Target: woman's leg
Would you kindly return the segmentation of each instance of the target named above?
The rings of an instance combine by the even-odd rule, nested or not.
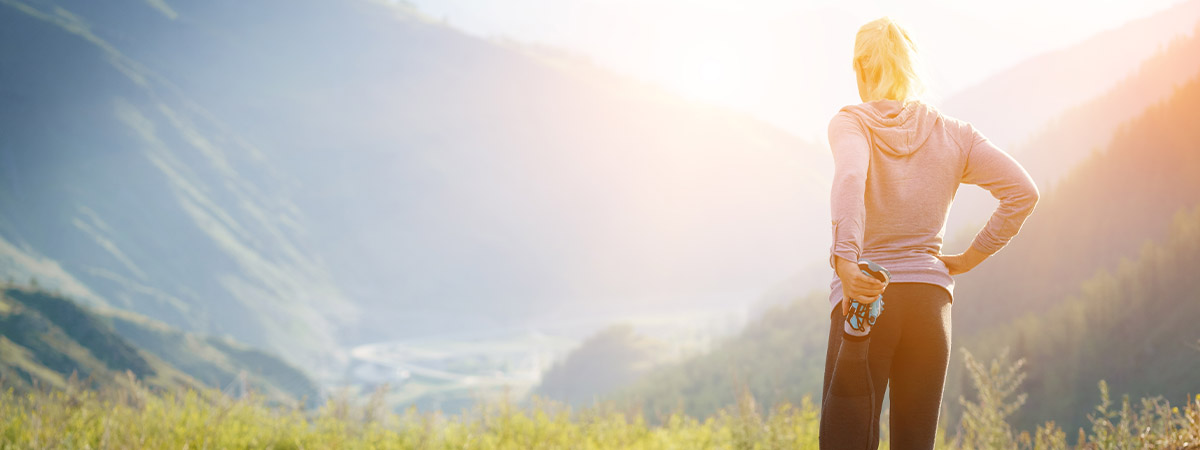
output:
[[[940,286],[920,283],[905,283],[911,285],[896,294],[905,304],[904,308],[897,308],[903,322],[903,332],[896,345],[890,373],[890,446],[894,449],[930,449],[934,446],[944,384],[950,355],[951,335],[951,298],[949,293]]]
[[[823,403],[828,396],[832,377],[837,355],[841,344],[841,337],[843,333],[841,322],[844,318],[837,307],[831,313],[831,322],[829,331],[827,351],[824,374],[824,378],[821,401]]]
[[[884,292],[884,311],[871,330],[869,346],[867,352],[868,366],[874,391],[874,408],[862,408],[860,417],[829,417],[822,414],[823,430],[828,430],[820,436],[821,448],[840,449],[856,445],[863,439],[855,439],[853,432],[843,429],[843,423],[860,423],[867,422],[875,424],[866,440],[870,443],[868,448],[878,448],[879,434],[878,424],[885,391],[888,387],[889,372],[891,368],[896,344],[900,337],[903,303],[898,301],[894,302],[889,298],[896,289],[903,291],[902,285],[911,283],[892,283]],[[829,340],[824,377],[822,401],[823,412],[836,408],[826,408],[824,402],[831,398],[830,387],[832,383],[837,356],[842,343],[844,317],[839,306],[831,311]]]

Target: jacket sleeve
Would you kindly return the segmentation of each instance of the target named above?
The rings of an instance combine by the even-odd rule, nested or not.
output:
[[[871,151],[868,140],[858,120],[849,113],[839,112],[831,121],[828,128],[828,137],[834,161],[834,173],[831,191],[831,208],[833,239],[830,251],[830,266],[836,268],[834,255],[856,263],[861,255],[865,223],[865,191]]]
[[[986,225],[977,233],[971,245],[977,250],[986,254],[994,254],[1004,247],[1020,230],[1025,220],[1033,211],[1040,196],[1039,192],[1032,178],[1018,162],[986,138],[972,125],[968,123],[966,129],[968,136],[966,141],[967,155],[962,179],[963,183],[978,185],[991,193],[1000,202]]]

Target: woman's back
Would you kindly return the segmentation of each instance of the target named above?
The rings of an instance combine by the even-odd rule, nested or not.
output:
[[[984,137],[968,123],[944,115],[922,101],[903,102],[884,99],[845,107],[836,114],[829,124],[829,140],[836,164],[831,201],[834,232],[831,260],[835,254],[851,261],[866,257],[890,269],[893,282],[924,282],[938,285],[953,293],[953,279],[945,265],[937,256],[941,251],[947,214],[960,183],[976,184],[988,190],[1001,201],[1000,207],[971,244],[975,249],[986,254],[996,253],[1016,234],[1038,200],[1038,192],[1031,178],[1018,163]],[[840,279],[835,276],[831,285],[831,305],[836,306],[841,300]]]

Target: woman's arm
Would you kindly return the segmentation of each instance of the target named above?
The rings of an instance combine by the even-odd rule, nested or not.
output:
[[[971,125],[967,124],[968,141],[967,158],[962,178],[963,183],[979,185],[999,200],[999,204],[987,223],[976,235],[968,251],[960,255],[955,255],[950,259],[958,265],[960,273],[967,271],[1004,247],[1020,230],[1025,220],[1033,211],[1040,197],[1039,192],[1032,178],[1016,160],[995,145]]]
[[[938,255],[937,257],[944,262],[950,275],[956,275],[968,272],[988,258],[990,254],[983,253],[972,246],[966,252],[955,255]]]
[[[862,251],[863,232],[865,225],[865,194],[867,173],[870,160],[870,150],[868,141],[856,118],[847,113],[839,113],[831,120],[828,130],[829,141],[833,154],[835,167],[831,195],[831,210],[833,234],[833,241],[830,252],[830,264],[835,270],[842,283],[843,297],[842,305],[843,315],[847,313],[848,299],[872,299],[881,294],[886,284],[864,274],[856,267]]]
[[[852,262],[857,262],[861,254],[861,246],[865,224],[865,197],[866,181],[870,158],[870,150],[868,141],[857,119],[848,113],[840,112],[832,118],[828,128],[828,137],[834,161],[834,173],[831,191],[831,211],[833,234],[833,240],[830,252],[830,266],[837,270],[836,257]]]

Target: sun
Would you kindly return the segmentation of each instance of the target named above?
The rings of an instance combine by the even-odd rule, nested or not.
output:
[[[736,103],[743,98],[747,88],[743,60],[735,48],[723,41],[689,45],[680,52],[677,63],[673,65],[672,76],[668,83],[686,97],[706,102],[724,104]]]

